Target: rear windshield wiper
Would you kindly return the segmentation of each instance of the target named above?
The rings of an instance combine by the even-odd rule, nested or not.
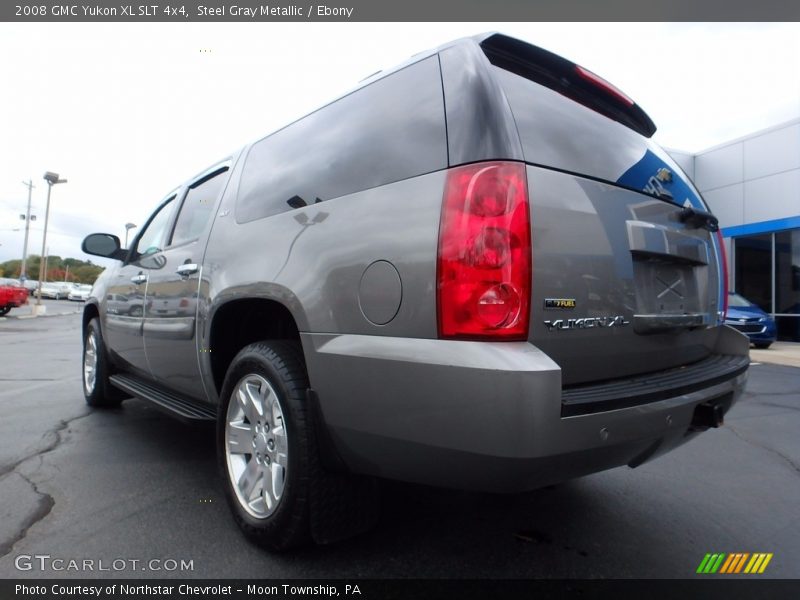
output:
[[[719,230],[718,220],[714,215],[707,211],[688,206],[682,209],[678,216],[679,220],[691,228],[704,228],[713,233]]]

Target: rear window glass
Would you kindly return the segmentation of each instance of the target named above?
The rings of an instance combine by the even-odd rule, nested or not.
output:
[[[698,192],[674,160],[654,142],[626,127],[533,81],[500,68],[492,66],[496,77],[507,97],[519,134],[525,160],[530,163],[601,180],[650,195],[682,206],[687,202],[700,209],[705,207]]]
[[[247,222],[296,208],[446,168],[447,154],[443,99],[438,60],[434,55],[353,92],[254,144],[248,154],[243,168],[236,206],[236,222]]]
[[[753,304],[740,295],[735,293],[730,293],[728,300],[728,305],[731,307],[749,307]]]

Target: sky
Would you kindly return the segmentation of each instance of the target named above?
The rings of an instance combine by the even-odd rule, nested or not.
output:
[[[38,217],[31,226],[28,253],[41,254],[47,187],[43,172],[54,171],[69,182],[53,187],[47,243],[50,255],[88,259],[80,250],[81,239],[91,232],[109,232],[125,238],[125,223],[143,224],[158,202],[177,185],[229,153],[346,93],[368,75],[406,60],[414,54],[456,38],[487,31],[500,31],[553,51],[601,75],[634,99],[659,126],[654,139],[667,148],[696,152],[800,116],[800,24],[544,23],[160,23],[0,23],[0,262],[22,256],[27,189],[22,181],[33,180],[32,213]]]

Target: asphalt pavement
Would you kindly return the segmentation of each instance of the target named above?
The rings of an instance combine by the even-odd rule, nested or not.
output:
[[[0,549],[0,578],[34,577],[353,578],[692,578],[705,553],[762,552],[774,554],[763,577],[800,579],[800,368],[762,363],[751,367],[747,395],[730,411],[724,427],[704,434],[670,454],[635,469],[620,468],[529,493],[508,496],[459,492],[386,482],[382,483],[382,517],[374,531],[343,543],[275,556],[250,544],[239,533],[225,504],[215,463],[212,428],[185,425],[135,399],[114,410],[88,410],[83,401],[80,380],[80,322],[79,315],[0,321]],[[80,561],[81,570],[55,570],[39,563],[56,559]],[[108,571],[97,571],[101,558]]]
[[[44,317],[60,316],[82,312],[84,303],[76,301],[70,301],[66,299],[56,300],[43,298],[41,303],[45,308]],[[34,307],[37,303],[37,299],[31,295],[27,304],[17,307],[12,308],[6,315],[0,318],[0,322],[7,320],[34,318]]]

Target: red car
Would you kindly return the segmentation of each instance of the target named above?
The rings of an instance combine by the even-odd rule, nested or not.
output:
[[[28,289],[18,283],[5,281],[7,282],[0,283],[0,316],[7,314],[13,307],[18,307],[28,303]]]

